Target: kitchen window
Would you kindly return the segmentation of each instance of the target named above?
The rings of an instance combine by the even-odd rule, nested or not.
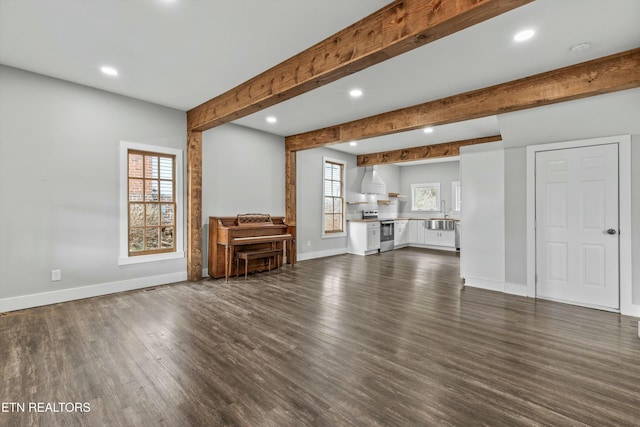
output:
[[[132,143],[121,141],[120,224],[120,265],[177,258],[183,258],[183,227],[182,150]]]
[[[332,235],[344,235],[344,193],[345,171],[345,166],[344,162],[338,160],[323,158],[323,235],[329,236]]]
[[[420,184],[411,184],[412,194],[412,211],[422,211],[431,212],[440,210],[440,183],[420,183]]]

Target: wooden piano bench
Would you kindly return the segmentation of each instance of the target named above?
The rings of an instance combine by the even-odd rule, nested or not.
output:
[[[282,254],[282,249],[262,249],[261,250],[247,251],[240,251],[236,252],[236,271],[238,276],[239,270],[238,266],[240,258],[244,260],[245,272],[245,280],[247,280],[248,269],[248,265],[249,261],[253,259],[257,259],[268,258],[269,266],[269,272],[271,269],[271,258],[275,257],[275,264],[277,268],[280,262],[280,257]]]

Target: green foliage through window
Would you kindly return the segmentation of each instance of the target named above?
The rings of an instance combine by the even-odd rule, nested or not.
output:
[[[412,184],[412,211],[439,211],[440,207],[440,183],[422,183],[420,184]]]

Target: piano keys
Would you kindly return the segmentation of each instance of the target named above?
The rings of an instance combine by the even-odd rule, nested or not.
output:
[[[284,217],[272,217],[266,214],[241,214],[234,217],[209,217],[208,272],[211,277],[217,278],[233,276],[237,274],[234,258],[237,251],[251,251],[265,249],[278,249],[283,251],[283,257],[280,258],[281,262],[287,255],[290,262],[294,262],[294,257],[288,256],[291,250],[291,243],[293,239],[293,230],[284,221]],[[263,271],[269,268],[268,259],[253,259],[248,266],[249,271]]]

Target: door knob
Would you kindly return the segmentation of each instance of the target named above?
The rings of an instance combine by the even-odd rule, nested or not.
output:
[[[616,234],[616,230],[614,229],[608,229],[607,232],[609,235],[614,235]]]

